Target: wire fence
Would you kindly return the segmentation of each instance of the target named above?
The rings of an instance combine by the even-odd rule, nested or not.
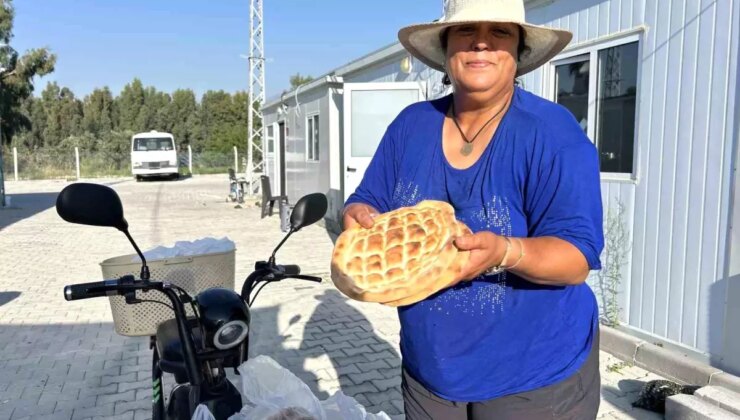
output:
[[[31,150],[14,148],[10,149],[6,148],[3,151],[3,171],[5,180],[60,179],[66,179],[133,176],[131,156],[128,150],[124,153],[112,151],[91,151],[80,148],[67,148],[36,150]],[[245,159],[235,150],[231,153],[208,151],[195,152],[190,149],[178,152],[178,170],[181,175],[226,173],[238,163],[239,168],[238,172],[242,172],[246,166]]]

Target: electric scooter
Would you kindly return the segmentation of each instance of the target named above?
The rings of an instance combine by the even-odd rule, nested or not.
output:
[[[290,216],[290,230],[266,261],[256,262],[254,272],[247,277],[240,293],[224,288],[212,288],[201,291],[192,297],[178,285],[152,280],[144,256],[130,234],[120,198],[114,190],[106,186],[87,183],[77,183],[65,187],[58,197],[56,203],[57,213],[67,222],[94,226],[113,227],[124,233],[141,259],[142,263],[139,279],[131,275],[96,282],[68,285],[63,288],[66,301],[119,295],[125,297],[126,303],[134,305],[145,301],[167,304],[159,301],[140,299],[147,294],[162,293],[168,298],[174,317],[158,325],[156,335],[151,337],[153,398],[152,407],[154,420],[190,420],[199,404],[204,404],[217,420],[227,419],[242,409],[241,395],[225,374],[230,367],[238,375],[237,369],[248,357],[250,322],[250,306],[265,285],[289,278],[320,282],[321,278],[300,274],[300,267],[296,265],[279,265],[275,263],[275,253],[293,233],[322,219],[328,207],[326,196],[320,193],[307,194],[297,202]],[[173,374],[176,384],[165,407],[161,386],[163,373]],[[194,316],[187,317],[184,305],[191,305]],[[142,291],[137,299],[136,291]]]

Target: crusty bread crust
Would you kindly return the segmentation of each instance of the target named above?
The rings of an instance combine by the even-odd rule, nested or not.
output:
[[[425,200],[412,207],[404,207],[381,215],[374,219],[374,226],[367,230],[358,225],[343,232],[337,240],[332,257],[331,276],[336,287],[347,296],[358,301],[385,303],[391,306],[400,306],[415,303],[459,281],[462,269],[468,261],[469,252],[458,250],[453,241],[455,237],[471,232],[467,226],[455,219],[454,210],[450,204],[441,201]]]

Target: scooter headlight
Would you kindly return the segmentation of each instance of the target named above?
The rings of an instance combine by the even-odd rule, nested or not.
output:
[[[225,350],[234,347],[242,342],[249,332],[249,327],[244,321],[234,320],[226,323],[219,328],[214,335],[213,345],[218,349]]]
[[[200,323],[205,331],[205,342],[220,350],[225,350],[233,348],[244,342],[249,332],[250,315],[247,305],[235,291],[223,288],[212,288],[200,292],[195,298],[200,316]]]

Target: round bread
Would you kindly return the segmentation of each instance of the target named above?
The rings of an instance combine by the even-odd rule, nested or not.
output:
[[[393,306],[406,305],[417,302],[459,281],[462,268],[469,258],[469,252],[459,250],[453,243],[454,237],[471,232],[466,226],[455,219],[454,210],[450,204],[441,201],[425,200],[412,207],[404,207],[375,217],[373,228],[367,229],[358,226],[345,230],[337,240],[332,257],[331,276],[336,287],[347,296],[359,301],[384,303]]]
[[[458,251],[458,257],[454,259],[451,266],[447,268],[447,273],[454,274],[446,278],[451,280],[445,284],[443,283],[445,279],[440,278],[439,281],[432,283],[430,287],[425,288],[421,290],[417,294],[396,300],[384,303],[389,306],[399,307],[416,303],[427,298],[440,290],[450,287],[454,285],[461,280],[460,276],[462,269],[469,259],[469,251]],[[465,224],[457,221],[457,232],[455,236],[461,236],[472,233]]]

